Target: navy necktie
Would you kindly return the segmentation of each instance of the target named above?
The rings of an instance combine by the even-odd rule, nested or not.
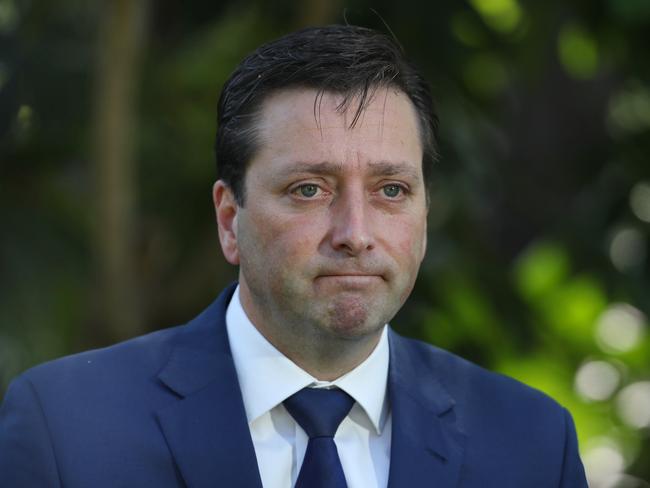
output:
[[[284,405],[294,419],[308,435],[309,439],[303,462],[294,488],[347,488],[344,474],[335,443],[333,438],[341,422],[349,412],[354,402],[353,398],[340,389],[325,389],[305,388],[284,401]]]

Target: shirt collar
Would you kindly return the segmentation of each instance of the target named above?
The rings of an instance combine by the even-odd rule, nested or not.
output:
[[[368,358],[354,369],[332,382],[319,381],[306,372],[275,348],[257,329],[251,322],[242,308],[238,286],[228,306],[226,314],[226,324],[230,346],[242,393],[245,410],[249,424],[281,403],[291,395],[308,386],[323,387],[339,387],[354,398],[364,411],[372,424],[377,434],[381,434],[387,415],[388,408],[386,395],[389,360],[389,345],[385,326],[378,344]]]

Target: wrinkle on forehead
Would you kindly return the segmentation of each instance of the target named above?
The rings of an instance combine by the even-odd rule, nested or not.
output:
[[[326,91],[323,95],[320,119],[315,121],[312,106],[316,91],[308,89],[288,89],[275,93],[266,100],[261,115],[259,130],[260,144],[258,157],[291,164],[303,162],[313,164],[325,161],[336,163],[346,161],[348,165],[355,161],[364,164],[399,163],[408,162],[415,167],[420,168],[422,146],[415,109],[408,97],[398,90],[387,89],[375,94],[374,100],[365,110],[361,119],[354,128],[350,127],[349,117],[336,111],[341,96]],[[387,171],[386,164],[382,170],[375,168],[376,173]]]

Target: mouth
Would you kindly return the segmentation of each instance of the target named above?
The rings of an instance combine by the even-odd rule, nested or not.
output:
[[[327,281],[338,284],[342,286],[367,286],[380,281],[384,281],[384,276],[377,274],[342,273],[334,273],[332,274],[322,274],[317,277],[317,281]]]
[[[355,273],[346,272],[342,273],[324,273],[318,276],[321,277],[381,277],[381,275],[380,274],[372,273]]]

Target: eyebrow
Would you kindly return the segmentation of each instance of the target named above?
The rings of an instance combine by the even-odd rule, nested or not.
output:
[[[291,175],[297,173],[306,173],[325,176],[341,174],[344,168],[342,164],[325,161],[317,163],[298,162],[287,167],[280,171],[278,175],[281,177]],[[386,176],[405,175],[415,180],[421,179],[420,173],[410,164],[406,162],[399,162],[380,161],[369,163],[372,176]]]
[[[420,173],[413,165],[406,162],[398,162],[381,161],[375,162],[369,164],[372,170],[372,174],[376,176],[386,176],[405,175],[416,180],[420,178]]]

